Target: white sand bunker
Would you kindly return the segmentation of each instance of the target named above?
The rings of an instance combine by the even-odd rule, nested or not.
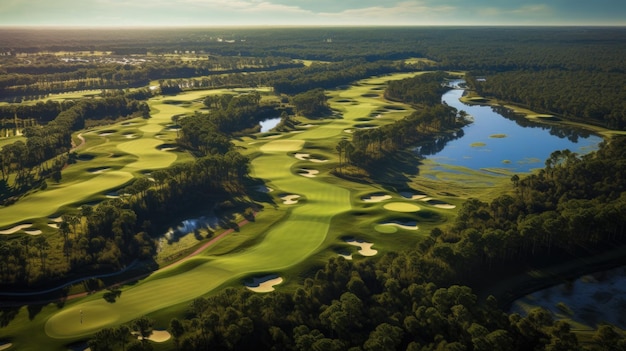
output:
[[[408,222],[395,221],[391,222],[381,223],[380,226],[394,226],[402,229],[411,230],[418,230],[418,227],[416,222]]]
[[[250,290],[258,293],[262,293],[274,291],[274,286],[282,283],[284,278],[274,275],[270,275],[258,278],[254,277],[252,283],[245,283],[245,286]]]
[[[114,134],[113,132],[104,132],[97,134],[102,137],[107,136]]]
[[[131,139],[136,138],[136,135],[134,134],[125,134],[124,137],[128,139]]]
[[[374,249],[372,249],[373,243],[371,243],[360,241],[353,239],[351,240],[346,240],[346,244],[347,243],[354,246],[360,247],[360,250],[357,252],[363,256],[372,256],[376,255],[378,251]]]
[[[319,163],[323,163],[329,161],[324,159],[311,158],[311,155],[307,153],[297,153],[293,156],[299,160],[305,161],[309,161]]]
[[[345,129],[344,132],[350,134],[352,134],[354,131],[351,129]]]
[[[287,205],[296,204],[298,203],[298,199],[302,196],[294,194],[289,194],[291,195],[286,195],[279,197],[283,200],[283,204]]]
[[[393,203],[388,203],[383,206],[386,209],[390,211],[401,212],[409,213],[410,212],[416,212],[420,210],[420,207],[411,203],[399,202],[391,202]]]
[[[57,229],[59,228],[59,224],[58,223],[54,223],[54,222],[52,223],[48,223],[48,226],[52,228]]]
[[[426,202],[430,205],[431,205],[437,208],[444,209],[452,209],[456,208],[456,206],[451,204],[446,203],[442,201],[429,197],[426,197],[421,199],[421,201]]]
[[[319,170],[309,169],[303,168],[299,170],[298,169],[298,174],[302,176],[312,178],[317,176],[318,173],[319,175]]]
[[[37,229],[33,229],[35,230],[24,230],[25,233],[29,235],[38,235],[42,234],[42,231]]]
[[[5,350],[6,350],[12,347],[12,343],[3,343],[5,344],[0,344],[0,351]]]
[[[410,192],[401,192],[400,195],[406,199],[417,200],[426,198],[428,196],[421,194],[414,194]]]
[[[373,202],[371,203],[381,202],[392,198],[392,196],[385,194],[383,195],[373,194],[362,198],[361,200],[365,202]]]
[[[161,343],[166,341],[170,339],[171,335],[168,331],[164,330],[153,330],[151,335],[147,338],[146,339],[157,343]],[[133,335],[137,337],[137,339],[141,339],[140,333],[134,332],[133,331]]]
[[[447,204],[439,203],[438,204],[434,204],[433,206],[441,209],[452,209],[456,208],[456,206],[451,204]]]
[[[32,223],[26,223],[24,224],[18,225],[8,229],[0,231],[0,234],[12,234],[17,232],[23,229],[30,228],[32,227]]]

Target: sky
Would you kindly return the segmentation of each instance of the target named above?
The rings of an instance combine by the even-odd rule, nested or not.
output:
[[[626,26],[626,1],[622,0],[411,0],[404,1],[368,0],[52,0],[0,0],[0,26],[103,26],[107,27],[124,26],[192,26],[196,27],[227,26],[253,26],[334,25],[363,26],[406,25],[422,26],[443,25],[595,25]]]

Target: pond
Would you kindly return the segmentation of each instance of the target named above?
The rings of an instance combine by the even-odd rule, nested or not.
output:
[[[443,137],[432,145],[418,147],[414,150],[421,155],[438,163],[465,167],[476,170],[497,169],[504,170],[514,173],[526,173],[538,168],[542,168],[552,152],[566,149],[579,154],[585,154],[597,149],[602,138],[580,129],[568,128],[569,127],[534,123],[514,113],[507,109],[482,105],[466,105],[459,100],[465,91],[457,88],[449,91],[442,96],[442,101],[460,111],[466,111],[474,121],[454,136]]]
[[[281,120],[280,116],[275,118],[271,118],[260,122],[261,128],[261,132],[268,132],[276,126]]]

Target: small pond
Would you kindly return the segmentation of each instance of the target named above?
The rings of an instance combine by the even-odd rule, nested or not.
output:
[[[261,132],[268,132],[275,127],[279,123],[281,119],[280,117],[275,117],[277,118],[271,118],[260,122],[261,128]]]
[[[579,154],[585,154],[597,149],[602,138],[580,129],[569,128],[561,126],[534,123],[504,108],[493,108],[489,106],[464,104],[460,100],[465,90],[456,88],[445,93],[442,97],[442,101],[460,111],[466,111],[474,120],[460,132],[455,135],[442,138],[432,145],[418,147],[414,150],[421,155],[439,163],[465,167],[476,170],[495,169],[502,169],[515,173],[526,173],[538,168],[543,168],[552,151],[568,149]]]

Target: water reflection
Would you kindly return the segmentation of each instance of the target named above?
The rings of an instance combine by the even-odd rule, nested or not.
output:
[[[471,116],[474,122],[463,128],[462,132],[440,137],[430,143],[418,146],[413,150],[420,155],[439,163],[465,167],[476,170],[501,169],[516,173],[525,173],[541,167],[553,151],[566,149],[579,154],[584,154],[597,149],[602,138],[582,129],[533,122],[515,113],[509,109],[501,106],[494,107],[478,105],[466,105],[459,100],[465,91],[457,88],[446,92],[442,97],[442,102],[460,111],[464,111]],[[457,87],[462,85],[463,81],[452,81],[449,86]]]

